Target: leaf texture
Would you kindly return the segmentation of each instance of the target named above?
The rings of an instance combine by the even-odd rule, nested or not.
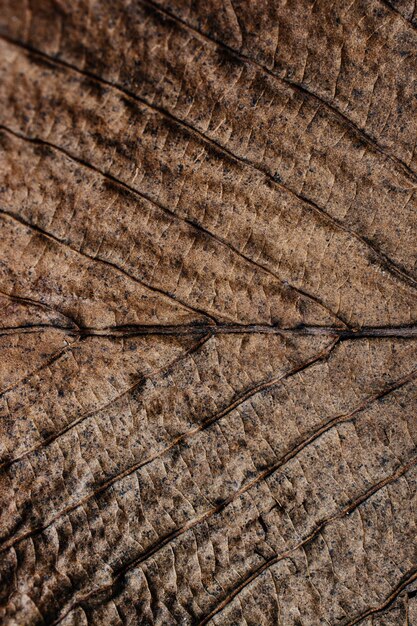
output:
[[[30,0],[0,1],[0,622],[6,626],[214,625],[221,626],[417,626],[416,230],[417,180],[416,18],[414,4],[405,0],[291,0],[287,2],[227,0]]]

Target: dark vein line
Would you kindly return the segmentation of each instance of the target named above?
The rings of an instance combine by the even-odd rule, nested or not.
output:
[[[358,232],[351,230],[340,221],[332,216],[316,203],[303,194],[296,192],[282,182],[278,182],[265,166],[257,165],[248,159],[237,155],[224,146],[197,129],[187,121],[179,118],[163,107],[157,105],[137,95],[133,92],[89,71],[80,68],[64,60],[56,58],[40,50],[20,41],[0,33],[0,37],[13,45],[20,47],[34,55],[44,58],[56,65],[73,71],[110,87],[133,100],[139,102],[147,108],[155,111],[193,135],[197,136],[199,140],[208,144],[216,151],[236,162],[241,163],[261,173],[275,186],[289,193],[306,204],[317,214],[333,225],[337,230],[341,230],[357,240],[363,245],[371,249],[376,256],[380,257],[380,261],[390,273],[416,288],[417,281],[392,259],[371,242],[368,238],[361,236]],[[244,255],[221,238],[212,234],[196,222],[179,217],[188,223],[203,230],[208,234],[227,245],[247,259],[266,271],[270,271],[266,267]],[[146,195],[137,192],[163,210],[167,210]],[[307,297],[314,298],[310,295],[293,286],[292,287]],[[300,86],[299,89],[307,95],[315,96]],[[320,300],[316,299],[317,304],[324,305]],[[172,215],[178,217],[174,212],[168,211]]]
[[[40,323],[38,324],[30,324],[19,326],[0,326],[0,336],[8,336],[18,334],[38,334],[48,330],[62,331],[64,334],[73,335],[78,333],[70,331],[68,327],[55,324]]]
[[[130,338],[153,335],[158,336],[191,336],[209,332],[214,336],[233,334],[269,334],[287,336],[329,336],[338,337],[342,340],[359,340],[375,338],[410,338],[417,337],[417,325],[409,325],[370,327],[363,326],[357,330],[344,330],[329,326],[318,326],[302,325],[291,327],[266,324],[243,324],[219,323],[215,326],[203,323],[170,325],[158,324],[131,324],[102,327],[93,327],[81,326],[77,329],[51,323],[30,323],[17,326],[6,326],[0,327],[0,334],[4,334],[32,332],[40,332],[45,329],[53,329],[62,331],[71,336],[114,338]]]
[[[350,514],[363,504],[379,491],[391,483],[397,480],[417,464],[417,457],[413,457],[408,463],[399,467],[393,474],[374,485],[353,502],[335,514],[323,521],[304,539],[292,548],[286,552],[277,554],[270,558],[236,586],[209,614],[200,621],[198,626],[205,626],[214,616],[220,612],[246,587],[261,575],[265,571],[278,562],[287,558],[295,551],[311,543],[323,529],[334,521]],[[358,619],[348,625],[356,624]]]
[[[397,157],[391,154],[378,144],[376,140],[369,135],[364,130],[357,126],[337,107],[308,89],[304,86],[285,77],[280,76],[256,60],[233,48],[221,40],[210,34],[203,32],[160,5],[153,0],[137,0],[142,4],[151,8],[174,21],[180,24],[188,30],[202,38],[223,48],[233,57],[259,68],[264,72],[276,80],[289,85],[296,90],[313,99],[331,113],[336,120],[342,120],[363,141],[376,151],[386,158],[390,160],[415,182],[417,182],[417,173],[413,170],[403,161]]]
[[[148,465],[182,443],[186,439],[192,437],[216,423],[246,401],[262,391],[270,389],[285,380],[306,369],[315,363],[328,358],[333,349],[338,343],[337,337],[321,352],[302,364],[295,367],[286,374],[266,379],[246,390],[225,408],[206,419],[193,428],[174,439],[169,445],[142,461],[134,464],[109,479],[97,488],[76,502],[63,509],[45,524],[31,529],[18,536],[11,537],[0,545],[0,554],[23,540],[38,534],[46,529],[63,516],[83,505],[88,501],[106,490],[119,481],[134,473],[143,467]],[[42,443],[41,448],[89,417],[98,413],[94,411],[76,420],[72,424]],[[0,467],[3,471],[29,453],[32,449],[20,457],[7,462]],[[204,338],[189,351],[194,351],[210,338],[211,334]],[[124,395],[139,385],[142,379],[120,395]],[[188,354],[183,354],[179,360],[183,359]],[[120,397],[118,397],[109,402],[107,406]],[[175,365],[176,360],[168,369]]]
[[[36,368],[25,374],[22,378],[18,380],[6,387],[0,390],[0,398],[25,381],[35,374],[37,374],[44,369],[50,366],[57,361],[68,352],[70,352],[77,343],[83,340],[83,336],[80,336],[73,341],[62,348],[58,350]],[[0,467],[1,470],[1,464]]]
[[[96,257],[88,253],[73,247],[65,241],[46,231],[38,226],[27,221],[17,214],[13,212],[0,208],[0,216],[6,217],[17,222],[22,225],[31,229],[44,238],[51,240],[69,249],[76,254],[102,264],[110,267],[128,278],[138,284],[153,292],[160,294],[170,301],[171,305],[173,301],[178,307],[180,305],[190,312],[200,315],[212,320],[213,324],[218,323],[211,315],[197,308],[195,308],[187,304],[180,299],[157,287],[151,285],[133,276],[116,264],[101,257]],[[0,125],[0,128],[5,128]]]
[[[64,313],[60,310],[40,301],[24,296],[20,296],[8,293],[0,290],[0,296],[8,297],[11,301],[24,304],[30,306],[34,306],[38,308],[45,309],[50,312],[63,317],[70,322],[70,326],[80,331],[80,325],[76,322],[74,318],[70,317],[68,313]]]
[[[197,325],[189,325],[168,327],[143,327],[138,329],[114,330],[110,329],[106,330],[91,331],[87,329],[81,329],[72,333],[90,336],[113,336],[114,331],[116,336],[126,334],[131,336],[153,334],[184,335],[191,334],[197,334],[203,331],[211,331],[213,335],[232,334],[272,334],[309,336],[326,335],[337,336],[343,340],[351,340],[368,338],[397,337],[411,338],[417,336],[417,325],[411,325],[384,327],[363,327],[356,330],[342,330],[334,327],[316,326],[282,327],[272,325],[254,324],[219,324],[215,327],[195,324]]]
[[[320,523],[305,539],[283,554],[277,555],[269,559],[260,567],[248,577],[230,594],[206,617],[200,622],[199,626],[206,624],[214,615],[220,611],[246,586],[266,569],[278,561],[287,558],[289,554],[311,542],[317,534],[321,532],[326,525],[339,518],[349,514],[373,495],[388,484],[396,480],[414,466],[417,462],[417,457],[413,457],[411,461],[397,469],[395,473],[377,483],[339,513],[332,516]],[[202,515],[178,529],[170,533],[144,551],[140,556],[123,566],[115,574],[111,582],[97,589],[94,589],[78,599],[60,616],[53,622],[54,626],[59,623],[72,611],[78,606],[82,605],[97,594],[111,590],[115,583],[122,578],[125,574],[145,561],[178,537],[213,515],[219,513],[227,504],[216,507],[208,513]],[[228,499],[227,505],[247,489],[240,489],[233,497]],[[258,481],[252,481],[251,486]]]
[[[139,191],[116,178],[112,175],[81,159],[65,149],[45,140],[35,137],[29,137],[0,123],[0,129],[24,141],[35,144],[47,146],[64,154],[69,158],[94,171],[104,177],[110,180],[115,184],[133,194],[143,198],[166,213],[178,220],[185,222],[194,229],[198,230],[217,243],[227,247],[247,262],[255,266],[278,281],[283,285],[290,288],[304,297],[313,301],[325,310],[329,314],[340,322],[344,327],[351,328],[349,322],[343,319],[341,315],[335,313],[322,302],[320,298],[308,293],[284,280],[265,266],[247,256],[240,251],[226,240],[212,233],[196,222],[180,216],[157,202],[146,194]],[[59,242],[70,247],[67,243],[48,233],[24,220],[17,214],[3,210],[4,213],[20,221],[28,227],[31,227]],[[108,263],[134,280],[141,282],[117,266],[108,261],[87,255],[86,253],[70,248],[82,255],[87,256],[93,260],[100,260],[104,263]],[[199,313],[212,320],[214,325],[218,323],[216,319],[206,312],[193,309],[188,305],[183,304],[179,299],[171,297],[176,301],[194,311]],[[149,288],[158,291],[157,288],[149,286]],[[160,292],[169,297],[164,291]]]
[[[391,605],[395,601],[402,591],[417,579],[417,567],[414,567],[409,573],[394,589],[390,595],[386,599],[382,604],[377,607],[371,608],[367,610],[359,616],[345,625],[347,626],[353,626],[369,616],[376,614],[383,611]]]

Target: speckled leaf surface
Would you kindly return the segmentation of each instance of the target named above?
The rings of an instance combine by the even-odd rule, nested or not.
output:
[[[417,626],[417,334],[416,330],[417,122],[417,21],[414,3],[403,0],[253,0],[0,0],[0,624],[7,626],[166,626],[170,625],[253,626]]]

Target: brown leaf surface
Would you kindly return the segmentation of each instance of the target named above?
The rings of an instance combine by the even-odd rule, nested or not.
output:
[[[416,19],[414,3],[401,0],[246,2],[239,0],[75,0],[2,0],[0,10],[0,622],[6,626],[214,625],[223,626],[417,626],[416,249],[417,196]]]

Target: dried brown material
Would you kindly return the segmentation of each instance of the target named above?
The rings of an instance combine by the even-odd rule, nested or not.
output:
[[[52,624],[76,626],[201,624],[267,626],[417,626],[417,576],[416,267],[417,177],[416,18],[413,3],[394,0],[320,1],[167,0],[1,0],[0,21],[0,623],[9,626]]]

